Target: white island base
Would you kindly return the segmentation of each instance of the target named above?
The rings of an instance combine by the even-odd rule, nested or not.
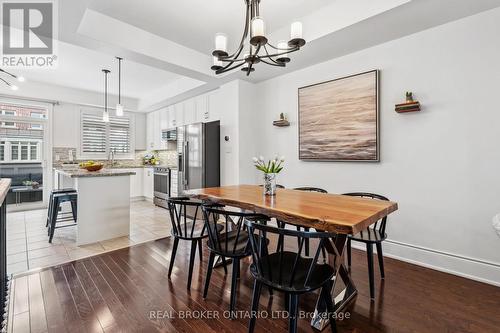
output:
[[[67,177],[71,178],[78,193],[77,226],[77,235],[76,240],[78,246],[130,235],[130,176],[135,172],[115,170],[103,170],[97,173],[88,173],[85,171],[77,171],[55,170],[59,183],[68,183]],[[60,179],[63,177],[67,179]]]

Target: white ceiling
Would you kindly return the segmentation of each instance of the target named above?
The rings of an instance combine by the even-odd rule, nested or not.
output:
[[[78,46],[62,42],[58,42],[58,64],[56,68],[52,69],[40,69],[12,70],[17,74],[25,76],[28,80],[46,82],[57,85],[62,86],[90,91],[102,92],[104,88],[104,75],[101,70],[106,69],[111,70],[108,86],[111,94],[118,94],[118,62],[113,56]],[[124,59],[122,62],[122,95],[134,98],[139,98],[171,83],[181,76],[172,73]]]
[[[239,43],[244,28],[245,0],[185,0],[179,1],[157,0],[140,1],[136,0],[92,0],[89,7],[104,14],[180,44],[204,53],[212,53],[214,36],[218,32],[223,32],[228,35],[230,48],[236,48]],[[289,24],[303,16],[335,1],[336,0],[261,0],[260,15],[265,19],[267,32],[271,32]]]

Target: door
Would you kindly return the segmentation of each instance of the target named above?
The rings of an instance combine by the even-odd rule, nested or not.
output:
[[[46,207],[48,202],[48,194],[52,188],[52,178],[51,174],[52,166],[51,128],[49,119],[52,114],[52,105],[33,101],[1,98],[0,103],[0,178],[12,178],[12,185],[6,200],[10,211],[21,210],[26,210]]]
[[[203,124],[201,123],[186,125],[185,142],[185,152],[187,152],[187,162],[185,170],[186,189],[196,189],[204,187],[203,181],[204,177],[203,170]]]

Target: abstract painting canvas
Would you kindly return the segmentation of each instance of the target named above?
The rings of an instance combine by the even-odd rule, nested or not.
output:
[[[299,159],[304,160],[331,161],[379,161],[378,90],[378,70],[372,71],[334,80],[300,88],[298,92],[299,104]]]

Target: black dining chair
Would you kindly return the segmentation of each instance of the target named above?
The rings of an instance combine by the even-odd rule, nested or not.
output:
[[[314,187],[296,187],[298,188],[294,188],[294,190],[311,192],[324,193],[329,193],[325,190],[320,188]],[[304,247],[305,255],[309,257],[309,239],[306,239],[306,242]],[[285,228],[286,224],[285,222],[281,221],[277,221],[277,224],[279,228]],[[310,231],[310,227],[306,227],[296,226],[298,232],[299,231],[300,231],[302,227],[306,231]],[[282,238],[279,238],[278,242],[278,246],[283,246]],[[300,241],[299,238],[298,241]]]
[[[320,296],[325,303],[331,325],[331,331],[336,333],[336,325],[334,317],[334,306],[331,294],[333,284],[332,279],[335,274],[335,269],[327,263],[319,263],[318,259],[320,254],[337,235],[325,232],[317,232],[297,231],[269,226],[251,221],[246,221],[251,246],[253,261],[250,267],[250,273],[255,277],[248,333],[253,332],[256,324],[256,318],[262,286],[265,286],[284,293],[289,317],[289,332],[297,332],[299,297],[302,294],[313,292],[321,288]],[[299,246],[296,252],[286,251],[281,247],[272,253],[264,248],[270,246],[264,240],[272,234],[286,238],[291,238],[294,242],[296,237],[299,241]],[[316,249],[312,258],[302,257],[302,250],[306,239],[315,239]]]
[[[198,200],[187,197],[172,197],[167,201],[170,214],[170,218],[172,226],[172,234],[174,241],[169,265],[168,278],[170,279],[177,251],[179,240],[185,240],[191,242],[189,269],[188,273],[187,288],[190,290],[196,250],[198,246],[200,261],[202,260],[202,240],[208,237],[208,235],[203,218],[202,209],[203,202]],[[224,226],[216,226],[217,229],[222,230]],[[222,208],[218,204],[217,207]]]
[[[382,243],[387,237],[386,231],[387,215],[381,221],[377,221],[374,225],[355,235],[349,235],[347,242],[347,247],[348,267],[351,268],[351,241],[361,242],[366,244],[366,249],[368,265],[370,293],[370,298],[374,300],[374,280],[373,257],[373,244],[376,245],[381,278],[385,279],[383,256]],[[343,195],[368,198],[379,200],[389,201],[389,199],[381,195],[372,193],[356,192],[351,193],[346,193]]]
[[[209,238],[207,245],[210,250],[210,254],[203,295],[204,299],[207,297],[211,276],[216,255],[226,258],[232,258],[232,274],[230,304],[230,314],[232,318],[235,309],[236,301],[236,296],[237,280],[240,274],[240,260],[251,255],[251,251],[249,241],[249,234],[246,228],[245,221],[249,220],[266,224],[269,218],[263,215],[253,213],[222,210],[217,207],[204,206],[203,211],[205,223]],[[222,228],[217,228],[222,224],[225,230],[222,233]]]

